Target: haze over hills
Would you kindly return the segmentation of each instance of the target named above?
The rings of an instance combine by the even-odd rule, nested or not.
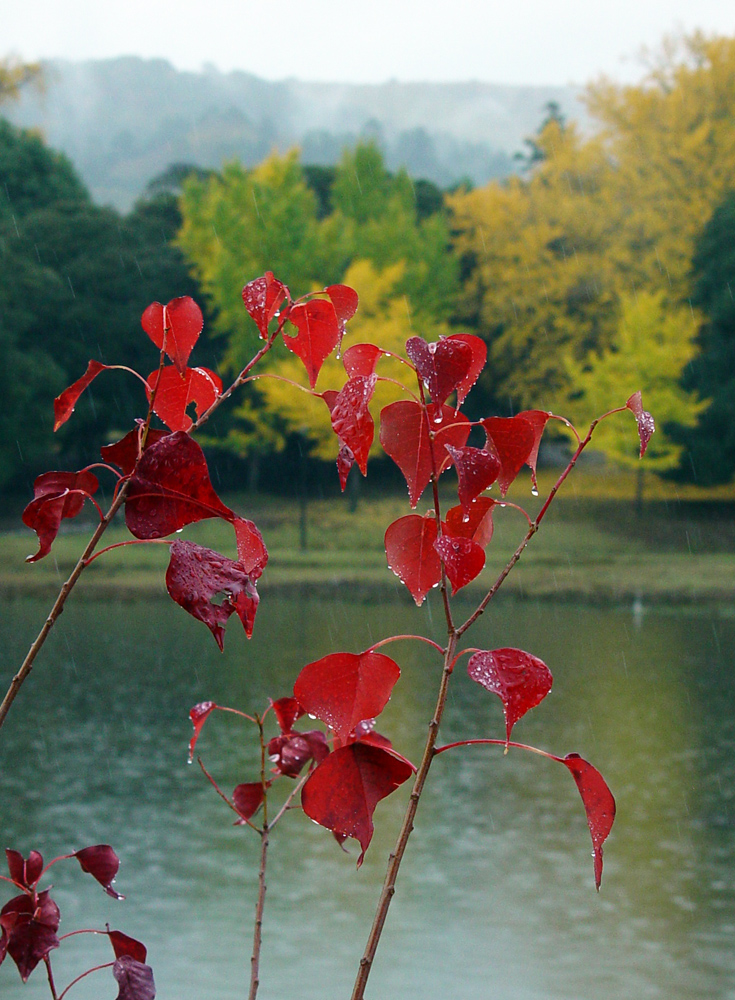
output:
[[[48,143],[69,155],[97,201],[128,210],[150,180],[175,162],[218,168],[225,159],[237,158],[252,166],[271,152],[300,145],[303,163],[330,164],[337,162],[344,147],[371,136],[380,144],[390,168],[406,167],[413,177],[424,177],[445,187],[467,178],[477,185],[519,169],[514,156],[542,122],[548,102],[555,101],[566,117],[586,122],[577,87],[506,86],[476,82],[438,84],[389,82],[379,85],[309,83],[293,79],[270,82],[243,72],[222,73],[211,67],[200,73],[178,71],[166,61],[126,57],[99,61],[46,63],[46,92],[25,91],[18,102],[2,110],[17,125],[41,129]]]

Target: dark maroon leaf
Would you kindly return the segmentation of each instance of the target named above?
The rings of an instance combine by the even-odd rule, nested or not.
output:
[[[484,549],[491,541],[493,534],[493,524],[492,513],[497,501],[488,497],[480,496],[472,504],[467,514],[460,505],[449,509],[442,527],[443,533],[456,538],[464,537],[472,539]]]
[[[353,345],[343,353],[343,364],[349,378],[372,375],[381,356],[385,356],[386,352],[375,345],[367,343]]]
[[[470,347],[472,354],[472,361],[468,371],[457,387],[457,407],[461,406],[479,377],[486,362],[487,350],[485,343],[481,338],[470,334],[452,334],[447,339],[453,341],[460,341]]]
[[[60,394],[54,401],[54,412],[55,418],[54,431],[58,430],[70,417],[74,411],[77,402],[80,396],[99,373],[109,367],[91,359],[84,375]]]
[[[264,797],[264,790],[262,782],[254,782],[237,785],[233,792],[233,803],[237,811],[242,818],[242,822],[249,820],[258,810],[262,804]]]
[[[538,456],[541,439],[547,422],[551,415],[549,411],[533,410],[526,410],[517,415],[529,421],[533,429],[534,435],[534,444],[526,460],[531,470],[532,482],[532,486],[533,490],[538,491],[536,466],[537,467]]]
[[[59,925],[59,909],[46,890],[34,898],[25,894],[12,898],[0,911],[0,924],[6,932],[6,950],[15,963],[24,983],[38,964],[52,950],[59,946],[59,941],[56,933]]]
[[[367,472],[367,461],[374,434],[374,423],[368,407],[373,395],[378,376],[373,375],[359,376],[350,379],[338,394],[331,409],[332,426],[342,445],[349,449],[364,476]]]
[[[647,411],[643,410],[642,403],[641,392],[637,391],[626,401],[626,405],[634,414],[637,423],[640,441],[640,457],[642,458],[645,452],[649,442],[655,430],[655,424],[653,416]]]
[[[11,879],[19,885],[29,889],[33,889],[41,876],[43,869],[43,857],[38,851],[32,850],[26,860],[21,853],[10,849],[6,849],[6,856]]]
[[[111,897],[118,899],[124,898],[111,887],[117,875],[119,867],[119,859],[112,848],[108,845],[97,845],[75,852],[75,856],[79,862],[82,870],[92,875]]]
[[[590,764],[576,753],[570,753],[560,761],[565,764],[574,778],[582,798],[592,839],[593,849],[595,884],[599,892],[601,882],[603,863],[603,844],[610,832],[615,818],[616,806],[614,798],[602,775]]]
[[[224,642],[224,626],[232,613],[236,612],[244,627],[247,637],[251,637],[259,599],[254,580],[246,571],[241,563],[231,560],[212,550],[188,541],[176,540],[171,546],[171,557],[166,576],[166,586],[171,598],[193,616],[208,626],[221,650]],[[214,603],[213,598],[222,592],[226,596],[220,604]]]
[[[139,420],[136,427],[118,441],[112,444],[101,447],[100,451],[103,461],[116,465],[121,469],[124,475],[128,475],[133,472],[139,456],[139,444],[143,423]],[[162,438],[166,436],[169,432],[149,427],[146,439],[145,451]]]
[[[254,581],[259,579],[268,561],[268,553],[262,536],[258,528],[252,521],[236,516],[233,522],[236,538],[239,562]]]
[[[391,793],[410,777],[415,769],[409,761],[392,751],[360,741],[335,750],[317,767],[304,786],[301,799],[304,811],[311,819],[342,837],[352,837],[359,841],[362,850],[356,865],[360,866],[373,835],[373,813],[378,802]]]
[[[441,563],[434,546],[438,532],[435,518],[430,514],[425,517],[417,515],[408,515],[393,522],[388,528],[385,535],[385,544],[388,566],[408,588],[418,606],[420,606],[429,590],[441,583]]]
[[[440,535],[434,543],[434,547],[444,564],[446,574],[453,594],[477,577],[484,567],[485,563],[485,554],[482,547],[476,542],[469,538]]]
[[[142,327],[159,350],[165,346],[166,353],[181,374],[185,371],[190,354],[201,333],[203,326],[203,316],[200,308],[190,296],[185,296],[172,299],[165,307],[157,302],[152,303],[144,312],[141,319]]]
[[[272,272],[268,271],[262,276],[257,278],[245,285],[242,291],[243,302],[249,314],[258,327],[261,339],[267,339],[269,324],[285,300],[290,299],[290,295],[286,286],[273,276]]]
[[[193,760],[195,746],[204,725],[211,712],[217,708],[216,704],[211,701],[205,701],[194,706],[189,712],[189,716],[192,722],[194,732],[189,744],[189,753],[188,758],[190,762]]]
[[[458,476],[458,494],[464,513],[468,514],[475,499],[496,480],[501,468],[500,460],[496,455],[484,450],[472,447],[455,448],[451,445],[444,445],[456,468]]]
[[[291,777],[297,777],[307,762],[313,760],[318,764],[329,755],[329,749],[324,733],[318,730],[314,730],[304,733],[293,732],[275,737],[269,741],[267,749],[270,758],[279,773]]]
[[[498,481],[502,496],[506,495],[508,489],[522,467],[528,461],[535,442],[535,433],[533,424],[523,416],[518,415],[510,418],[495,417],[487,418],[481,421],[487,435],[486,450],[497,455],[501,465]]]
[[[117,930],[110,930],[108,925],[108,934],[116,959],[125,955],[129,956],[141,963],[145,963],[147,956],[147,949],[143,943]]]
[[[340,340],[340,327],[332,301],[320,300],[311,300],[305,303],[296,304],[289,311],[288,320],[296,326],[298,333],[294,336],[283,334],[285,345],[302,360],[307,372],[311,389],[315,387],[319,372],[325,359],[337,346]]]
[[[406,353],[416,368],[418,374],[424,383],[433,402],[438,405],[443,404],[452,392],[460,386],[469,374],[473,359],[472,351],[469,345],[456,338],[442,338],[439,342],[428,343],[420,337],[411,337],[406,343]]]
[[[113,975],[119,986],[119,992],[116,1000],[154,1000],[156,995],[152,969],[129,955],[123,955],[115,960],[113,967]]]
[[[222,382],[217,374],[205,368],[186,368],[180,373],[174,366],[166,366],[161,370],[152,372],[147,379],[150,387],[149,400],[155,395],[153,406],[154,411],[172,431],[189,431],[193,425],[193,421],[186,410],[193,404],[198,418],[213,404],[222,392]]]
[[[307,713],[321,719],[343,742],[362,720],[375,718],[383,710],[400,675],[400,668],[390,657],[376,652],[354,653],[338,652],[326,656],[305,666],[301,671],[294,685],[294,694]]]
[[[185,432],[180,431],[166,436],[146,450],[130,483],[126,500],[126,522],[129,530],[137,538],[145,539],[162,537],[192,523],[211,517],[220,517],[231,522],[235,519],[234,513],[222,503],[212,487],[204,455],[198,444]]]
[[[304,715],[304,710],[295,697],[286,697],[275,700],[271,704],[282,735],[291,733],[294,724],[298,719]]]
[[[415,507],[423,491],[430,481],[435,468],[438,476],[450,463],[450,457],[446,450],[446,444],[458,448],[465,446],[470,430],[470,424],[467,418],[450,407],[429,405],[425,412],[419,403],[411,400],[403,400],[388,405],[381,412],[380,441],[385,451],[401,469],[408,484],[411,506]]]
[[[501,648],[491,651],[476,652],[470,659],[468,665],[469,676],[480,685],[499,696],[503,704],[506,727],[506,745],[510,738],[513,726],[526,712],[540,703],[552,688],[552,675],[543,661],[522,650],[513,648]]]
[[[76,517],[82,510],[85,500],[96,492],[99,484],[97,478],[89,471],[77,472],[51,472],[43,474],[36,479],[34,485],[34,500],[27,505],[22,516],[23,523],[35,531],[39,540],[39,550],[33,555],[26,558],[26,562],[34,562],[47,555],[58,532],[62,519]]]

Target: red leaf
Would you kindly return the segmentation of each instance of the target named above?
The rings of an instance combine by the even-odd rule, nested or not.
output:
[[[25,894],[12,898],[0,911],[0,923],[6,935],[6,950],[15,963],[24,983],[38,964],[54,949],[60,946],[56,932],[59,925],[59,909],[46,890],[34,898]]]
[[[248,638],[252,635],[255,616],[259,600],[254,581],[241,564],[227,558],[212,550],[189,541],[177,540],[171,546],[171,557],[166,576],[166,586],[171,598],[193,616],[208,626],[221,650],[224,642],[224,625],[233,612],[237,612]],[[213,603],[213,597],[223,592],[226,598],[219,604]]]
[[[237,811],[241,816],[243,821],[249,820],[257,811],[260,807],[264,799],[264,790],[262,782],[255,782],[239,784],[233,791],[233,803]]]
[[[236,537],[239,562],[254,581],[261,576],[268,561],[268,553],[260,531],[252,521],[236,517],[233,522]]]
[[[152,969],[129,955],[121,955],[115,962],[113,966],[113,975],[119,986],[119,992],[116,1000],[155,1000],[155,988]]]
[[[537,492],[538,488],[536,476],[536,469],[540,444],[543,433],[547,422],[551,415],[548,411],[534,410],[528,410],[517,414],[531,423],[534,433],[534,444],[526,460],[531,470],[533,490]]]
[[[637,390],[626,402],[626,406],[634,413],[637,423],[640,441],[640,457],[642,458],[645,452],[649,442],[655,430],[655,424],[653,416],[647,411],[643,410],[642,403],[641,392]]]
[[[391,403],[381,411],[380,441],[384,449],[400,468],[408,484],[411,506],[415,507],[435,468],[438,475],[450,464],[450,458],[446,450],[447,443],[459,449],[465,445],[470,431],[470,423],[464,415],[447,406],[438,407],[430,404],[425,412],[419,403],[411,400]],[[430,430],[433,435],[433,451]]]
[[[149,375],[148,382],[151,390],[148,394],[149,401],[156,389],[153,410],[172,431],[189,431],[193,425],[193,420],[186,411],[189,406],[193,404],[198,418],[213,404],[222,392],[222,382],[217,374],[205,368],[185,368],[181,374],[174,366],[166,366],[160,372],[156,370]]]
[[[473,362],[473,353],[470,345],[457,338],[442,338],[439,342],[428,343],[419,337],[411,337],[406,343],[406,353],[415,366],[419,376],[423,381],[433,402],[438,405],[443,404],[451,393],[461,385],[468,376]]]
[[[32,890],[40,878],[43,868],[43,856],[38,852],[32,849],[27,860],[17,850],[6,849],[6,855],[10,877],[18,885]]]
[[[132,534],[139,539],[160,538],[192,523],[212,517],[219,517],[231,522],[235,519],[234,513],[222,503],[212,487],[204,455],[198,444],[186,432],[180,431],[164,437],[145,451],[130,482],[126,499],[126,524]]]
[[[491,651],[482,651],[474,654],[470,659],[468,665],[469,676],[480,685],[499,696],[503,704],[506,727],[506,745],[510,738],[513,726],[527,711],[539,704],[552,688],[552,675],[543,661],[522,650],[513,648],[502,648]]]
[[[54,431],[58,430],[70,417],[74,411],[77,401],[84,391],[99,373],[109,367],[91,359],[84,375],[60,394],[54,401],[54,412],[55,418]]]
[[[62,519],[75,517],[81,512],[86,498],[92,496],[98,488],[99,484],[95,475],[88,471],[76,472],[49,472],[37,477],[34,483],[34,500],[27,505],[22,516],[23,523],[35,531],[39,540],[39,549],[35,554],[26,558],[26,562],[34,562],[47,555],[58,532]]]
[[[610,832],[615,818],[616,806],[614,798],[602,775],[590,764],[576,753],[570,753],[560,761],[565,764],[574,778],[581,795],[585,810],[593,846],[595,885],[599,892],[601,882],[603,863],[603,844]]]
[[[302,806],[306,814],[316,822],[342,837],[352,837],[359,841],[362,851],[356,865],[360,866],[373,835],[373,813],[378,802],[391,793],[410,777],[415,769],[409,761],[392,751],[362,742],[357,742],[333,751],[315,770],[302,789]]]
[[[368,376],[374,373],[378,360],[387,353],[373,344],[365,343],[353,345],[344,352],[343,359],[343,365],[350,379],[359,376]]]
[[[355,314],[357,310],[359,302],[358,296],[354,289],[346,285],[339,284],[328,286],[325,290],[331,301],[336,313],[340,331],[340,342],[345,332],[346,324]]]
[[[372,398],[377,380],[377,376],[374,374],[366,376],[358,376],[350,379],[338,394],[331,408],[332,426],[342,445],[348,448],[364,476],[367,472],[367,461],[374,434],[374,423],[368,408],[369,403]]]
[[[477,381],[486,363],[487,349],[484,341],[475,335],[467,334],[452,334],[447,339],[460,341],[470,347],[472,354],[472,362],[466,375],[457,387],[457,406],[460,407],[463,403],[471,389]]]
[[[451,537],[463,537],[470,538],[483,548],[487,547],[493,536],[493,523],[492,514],[496,501],[488,497],[481,496],[474,501],[467,515],[459,505],[449,509],[442,527],[443,532]]]
[[[83,871],[92,875],[112,898],[119,899],[125,898],[111,887],[119,870],[119,859],[113,849],[108,845],[98,845],[75,852],[75,856],[79,862]]]
[[[269,741],[267,749],[270,759],[276,764],[276,769],[280,774],[290,777],[297,777],[307,762],[313,760],[318,764],[328,756],[329,750],[324,733],[318,730],[314,730],[304,733],[293,732],[275,737]]]
[[[284,331],[283,337],[286,347],[300,357],[305,366],[311,388],[315,387],[319,372],[325,359],[337,346],[340,340],[340,327],[333,303],[323,300],[311,300],[305,303],[296,304],[289,311],[288,318],[297,328],[298,332],[296,336],[287,336]]]
[[[434,548],[443,561],[447,577],[450,583],[453,594],[477,577],[484,567],[485,563],[485,554],[481,546],[469,538],[459,538],[442,535],[435,540]]]
[[[375,718],[383,710],[400,675],[400,668],[390,657],[376,652],[366,652],[359,654],[340,652],[331,654],[306,665],[301,671],[294,685],[294,694],[307,713],[321,719],[343,742],[362,720]]]
[[[271,320],[276,314],[284,300],[291,298],[286,286],[273,276],[273,272],[267,271],[264,276],[257,278],[245,285],[242,291],[242,297],[247,311],[258,327],[261,339],[268,339],[268,327]]]
[[[458,495],[464,513],[469,513],[473,502],[478,496],[495,481],[500,471],[501,466],[499,458],[495,455],[481,449],[467,446],[462,448],[455,448],[450,445],[444,445],[456,468],[458,476]]]
[[[189,752],[188,757],[190,763],[193,759],[195,746],[205,723],[211,712],[218,707],[213,701],[205,701],[196,705],[190,710],[189,715],[193,726],[194,732],[189,743]]]
[[[429,590],[441,583],[441,563],[434,546],[437,536],[437,525],[433,515],[428,514],[424,517],[417,515],[408,515],[393,522],[388,528],[385,535],[385,544],[388,566],[408,588],[416,604],[420,606]]]
[[[203,316],[200,308],[190,296],[184,296],[172,299],[165,307],[157,302],[152,303],[144,312],[141,319],[142,327],[159,350],[164,348],[164,336],[166,353],[180,374],[185,371],[190,354],[199,337],[203,327]]]
[[[355,458],[350,448],[346,445],[342,445],[339,450],[336,462],[342,493],[345,490],[349,473],[355,462]]]
[[[304,715],[304,710],[295,697],[283,697],[271,703],[281,734],[287,734],[291,733],[294,722]]]
[[[140,963],[144,963],[147,956],[147,949],[143,943],[119,931],[109,929],[107,931],[116,959],[124,955],[130,956]]]
[[[139,445],[143,422],[139,420],[136,427],[118,441],[112,444],[101,447],[100,451],[103,461],[116,465],[121,469],[124,475],[128,475],[133,472],[139,456]],[[167,435],[167,431],[156,429],[149,427],[144,451]]]
[[[523,416],[518,415],[508,418],[494,417],[483,419],[481,423],[485,429],[487,437],[486,449],[491,452],[494,450],[500,460],[501,468],[498,480],[502,496],[505,496],[510,485],[516,477],[521,468],[528,460],[535,443],[535,434],[533,424]]]

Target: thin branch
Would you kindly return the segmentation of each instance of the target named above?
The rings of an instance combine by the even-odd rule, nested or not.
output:
[[[236,814],[241,822],[242,821],[258,833],[262,833],[260,829],[248,819],[245,819],[232,802],[221,789],[213,777],[208,771],[204,765],[201,757],[196,757],[201,769],[219,796]]]
[[[259,985],[259,965],[262,942],[262,929],[266,890],[266,873],[267,855],[269,840],[269,829],[267,807],[267,796],[268,784],[266,774],[266,748],[262,718],[256,717],[259,728],[259,732],[261,751],[261,779],[263,791],[263,826],[260,831],[261,841],[261,849],[258,882],[258,893],[256,906],[251,963],[251,974],[248,1000],[255,1000]]]
[[[50,960],[48,954],[45,955],[43,960],[46,967],[49,985],[53,1000],[60,1000],[57,994],[54,981]]]
[[[425,636],[409,634],[402,634],[389,637],[379,641],[367,648],[366,652],[372,652],[385,645],[396,641],[405,640],[414,640],[423,642],[433,647],[440,655],[444,656],[445,649],[437,643]]]
[[[94,967],[87,970],[71,981],[63,991],[58,998],[58,1000],[62,1000],[73,986],[87,976],[97,971],[108,968],[112,968],[114,964],[113,962],[109,962]]]
[[[476,745],[494,745],[501,746],[505,748],[512,747],[524,750],[557,762],[564,763],[563,759],[540,749],[532,746],[506,740],[486,738],[488,739],[471,739],[454,742],[435,749],[434,757],[444,752],[457,747]]]
[[[86,565],[87,567],[98,558],[104,554],[114,549],[131,545],[142,544],[157,544],[172,545],[174,541],[167,539],[133,539],[113,544],[98,551],[87,560]]]
[[[292,801],[301,790],[311,774],[311,769],[306,774],[302,776],[292,790],[276,815],[269,825],[269,830],[273,829],[283,816],[291,807]]]

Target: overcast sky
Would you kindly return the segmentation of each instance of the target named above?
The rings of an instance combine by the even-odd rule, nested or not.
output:
[[[124,0],[8,0],[2,12],[0,54],[14,52],[27,60],[55,57],[74,59],[103,58],[127,54],[166,58],[179,68],[198,70],[209,63],[222,70],[241,69],[272,80],[292,76],[307,80],[381,82],[389,79],[544,84],[583,83],[604,73],[624,82],[638,80],[642,72],[638,55],[642,46],[656,47],[664,35],[699,28],[709,33],[735,35],[735,0],[446,0],[441,4],[431,0],[243,0]]]

